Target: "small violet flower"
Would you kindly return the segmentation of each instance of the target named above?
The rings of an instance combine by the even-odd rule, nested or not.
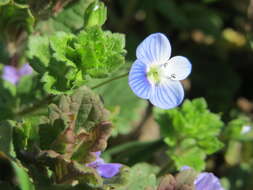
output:
[[[11,66],[8,65],[4,66],[3,71],[2,78],[7,81],[8,81],[13,84],[17,84],[21,78],[22,76],[31,74],[33,70],[31,66],[29,64],[25,64],[20,68],[18,68]]]
[[[195,180],[194,183],[196,190],[224,190],[221,185],[218,178],[212,173],[204,172],[202,174],[201,172]]]
[[[129,76],[129,83],[130,87],[135,94],[139,97],[145,99],[149,99],[152,104],[163,109],[169,109],[173,108],[177,106],[182,102],[184,95],[184,91],[182,85],[179,81],[185,79],[191,72],[191,64],[188,59],[182,56],[177,56],[170,58],[171,54],[171,46],[169,41],[166,36],[160,33],[155,33],[147,37],[137,48],[136,54],[137,60],[133,64],[130,71]]]
[[[96,158],[96,160],[95,161],[88,164],[85,166],[91,167],[95,169],[96,169],[100,176],[104,177],[105,178],[110,178],[114,176],[119,173],[120,169],[122,166],[121,164],[115,163],[105,163],[103,159],[101,158],[100,157],[101,152],[99,151],[100,152],[95,152]]]
[[[203,172],[201,173],[200,173],[194,181],[195,189],[198,190],[224,190],[221,185],[219,180],[213,173]],[[191,169],[189,166],[184,166],[179,170],[181,171]]]

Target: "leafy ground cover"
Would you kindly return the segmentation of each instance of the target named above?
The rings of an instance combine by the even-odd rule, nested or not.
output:
[[[253,133],[252,127],[253,97],[251,88],[252,80],[252,37],[253,1],[198,0],[200,1],[164,0],[155,1],[151,0],[117,0],[0,0],[0,183],[0,189],[13,190],[73,190],[195,190],[251,190],[253,173],[252,151]],[[172,48],[171,59],[177,55],[187,57],[187,61],[181,57],[176,62],[182,66],[168,69],[170,54]],[[161,109],[165,103],[171,109]],[[165,62],[157,63],[166,57]],[[148,81],[144,86],[142,81]],[[176,79],[182,82],[175,83]]]

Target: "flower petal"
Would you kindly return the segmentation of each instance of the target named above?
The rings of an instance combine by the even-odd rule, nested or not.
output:
[[[100,176],[101,176],[105,178],[110,178],[114,176],[118,173],[119,173],[120,169],[122,166],[121,164],[115,163],[111,163],[107,164],[101,164],[96,168]]]
[[[200,174],[199,174],[197,178],[194,182],[194,183],[196,190],[204,190],[202,189],[209,190],[223,190],[223,189],[220,183],[218,178],[211,173],[204,172]]]
[[[190,62],[186,57],[180,56],[174,56],[176,57],[172,57],[165,65],[165,73],[166,77],[170,78],[172,80],[182,80],[186,78],[191,72],[192,68],[192,66]]]
[[[13,84],[15,84],[19,81],[20,77],[19,76],[16,68],[12,66],[4,66],[3,71],[3,73],[2,78],[7,81],[8,81]]]
[[[176,57],[172,57],[167,63],[165,67],[165,71],[166,77],[167,77],[173,80],[182,80],[186,78],[191,72],[192,66],[189,60],[186,58],[182,56],[174,56]]]
[[[136,54],[137,58],[141,60],[142,62],[146,64],[159,63],[164,63],[170,58],[171,54],[171,46],[169,41],[167,37],[164,35],[160,33],[156,33],[148,36],[137,48]]]
[[[129,85],[132,90],[135,94],[141,98],[146,99],[148,99],[151,91],[151,85],[148,80],[146,74],[146,69],[147,65],[142,62],[143,61],[136,60],[133,64],[130,71],[129,76]]]
[[[152,92],[149,99],[152,104],[163,109],[169,109],[173,108],[177,106],[182,102],[184,95],[184,91],[182,85],[179,81],[175,81],[167,80],[162,83],[157,85],[156,85],[152,88]]]
[[[31,74],[33,71],[32,67],[28,64],[24,64],[18,71],[19,76],[22,76]]]
[[[97,158],[99,158],[101,154],[101,151],[98,151],[93,153],[95,154]]]

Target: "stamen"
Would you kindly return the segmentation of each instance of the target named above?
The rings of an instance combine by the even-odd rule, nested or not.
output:
[[[156,66],[151,67],[147,73],[147,77],[151,83],[152,82],[154,84],[159,84],[161,80],[161,69],[162,69],[160,65],[156,65]]]
[[[176,79],[176,75],[177,74],[173,73],[171,75],[167,77],[168,79],[175,80]]]

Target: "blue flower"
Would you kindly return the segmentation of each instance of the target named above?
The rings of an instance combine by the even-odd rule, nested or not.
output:
[[[207,172],[203,172],[199,174],[198,175],[194,181],[194,185],[196,190],[224,190],[221,185],[219,179],[212,173]],[[183,166],[180,170],[181,171],[187,170],[191,170],[191,167],[187,166]]]
[[[100,157],[101,152],[99,151],[100,152],[95,152],[96,158],[96,160],[95,161],[88,164],[87,165],[88,167],[92,167],[92,168],[96,169],[100,176],[104,177],[105,178],[110,178],[118,174],[122,165],[117,163],[105,163],[103,159],[101,158]]]
[[[194,183],[196,190],[224,190],[221,185],[218,178],[212,173],[204,172],[202,174],[201,172],[195,180]]]
[[[13,84],[14,84],[14,85],[18,83],[21,78],[22,77],[26,75],[27,75],[31,74],[33,70],[31,66],[29,64],[25,64],[20,68],[18,70],[18,68],[11,66],[8,65],[4,66],[3,71],[2,78],[7,81],[8,81]]]
[[[166,36],[160,33],[155,33],[147,37],[138,47],[136,52],[137,60],[133,64],[130,71],[129,76],[129,85],[133,92],[139,97],[145,99],[149,99],[152,104],[163,109],[169,109],[173,108],[177,106],[182,102],[184,95],[184,91],[182,85],[179,81],[185,79],[191,72],[191,64],[188,59],[182,56],[177,56],[170,58],[171,54],[171,46],[169,41]]]

